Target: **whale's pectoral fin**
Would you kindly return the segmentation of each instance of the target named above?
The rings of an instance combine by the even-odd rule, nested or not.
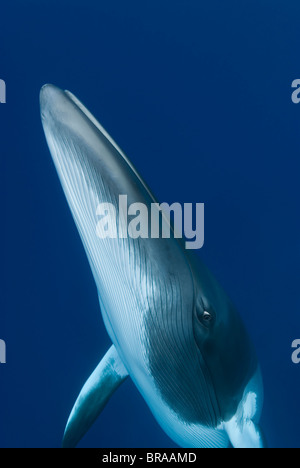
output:
[[[76,401],[71,413],[65,430],[63,442],[63,447],[68,448],[75,447],[96,420],[112,395],[126,378],[128,374],[114,346],[112,346],[103,358],[82,389]]]
[[[259,425],[254,422],[250,419],[245,419],[242,423],[238,423],[234,417],[230,422],[226,423],[226,430],[229,437],[231,443],[234,448],[240,448],[238,449],[247,448],[266,448],[265,438]]]

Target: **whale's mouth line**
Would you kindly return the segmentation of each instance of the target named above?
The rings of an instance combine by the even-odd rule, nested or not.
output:
[[[222,416],[221,409],[218,398],[215,388],[210,370],[206,362],[202,352],[196,343],[196,345],[198,350],[201,357],[201,362],[199,362],[204,378],[208,392],[207,392],[209,397],[210,403],[209,408],[211,409],[213,425],[216,428],[222,421]]]
[[[207,363],[204,357],[201,349],[196,338],[195,329],[194,315],[196,310],[196,304],[197,300],[196,293],[197,288],[193,271],[190,257],[186,257],[186,261],[190,272],[191,278],[193,285],[193,316],[192,331],[195,344],[196,348],[198,352],[199,360],[199,365],[203,373],[206,385],[210,403],[209,407],[211,411],[211,418],[213,422],[213,427],[217,427],[222,421],[222,417],[221,408],[213,380],[211,372]]]

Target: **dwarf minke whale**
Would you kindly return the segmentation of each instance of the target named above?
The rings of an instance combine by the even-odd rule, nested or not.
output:
[[[255,351],[240,317],[228,296],[210,272],[194,253],[187,252],[177,238],[122,239],[100,238],[96,235],[97,205],[107,202],[116,204],[120,195],[126,194],[130,203],[140,202],[148,206],[156,200],[131,163],[105,130],[75,96],[52,85],[45,85],[40,92],[41,117],[46,139],[66,197],[85,249],[96,284],[104,323],[113,344],[82,389],[68,420],[63,441],[63,447],[75,447],[98,416],[113,393],[127,377],[131,378],[163,430],[181,447],[225,448],[231,446],[238,448],[264,447],[264,441],[259,424],[263,398],[262,378]]]

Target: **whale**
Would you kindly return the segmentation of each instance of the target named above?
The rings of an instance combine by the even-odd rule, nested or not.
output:
[[[141,203],[147,206],[157,202],[151,191],[128,158],[98,121],[74,94],[47,83],[40,91],[40,107],[42,124],[49,149],[62,187],[85,250],[94,278],[104,325],[111,340],[111,346],[81,390],[68,419],[61,446],[68,448],[76,447],[98,417],[113,394],[127,378],[131,379],[164,432],[181,448],[266,448],[266,442],[260,423],[263,401],[263,379],[255,349],[239,313],[231,300],[220,284],[195,251],[188,251],[176,236],[147,238],[97,236],[96,227],[98,223],[97,208],[101,202],[116,205],[120,196],[126,195],[130,204]],[[121,224],[126,222],[121,212],[117,213]],[[163,223],[172,223],[165,216]]]

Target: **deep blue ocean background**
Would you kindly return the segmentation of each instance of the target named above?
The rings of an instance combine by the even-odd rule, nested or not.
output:
[[[0,365],[0,447],[59,447],[68,416],[80,388],[110,345],[100,314],[96,290],[88,263],[46,145],[39,114],[39,91],[42,85],[49,82],[70,90],[84,102],[127,154],[160,201],[205,202],[205,246],[199,253],[236,303],[256,346],[265,382],[265,401],[262,422],[270,447],[300,447],[300,367],[291,362],[291,342],[300,337],[300,225],[299,212],[300,190],[300,107],[291,102],[291,81],[300,78],[300,0],[108,0],[49,0],[1,2],[0,77],[7,83],[7,104],[0,104],[1,224],[1,291],[0,338],[7,342],[7,365]],[[132,383],[128,380],[113,397],[97,422],[81,443],[81,447],[175,447],[159,427]]]

